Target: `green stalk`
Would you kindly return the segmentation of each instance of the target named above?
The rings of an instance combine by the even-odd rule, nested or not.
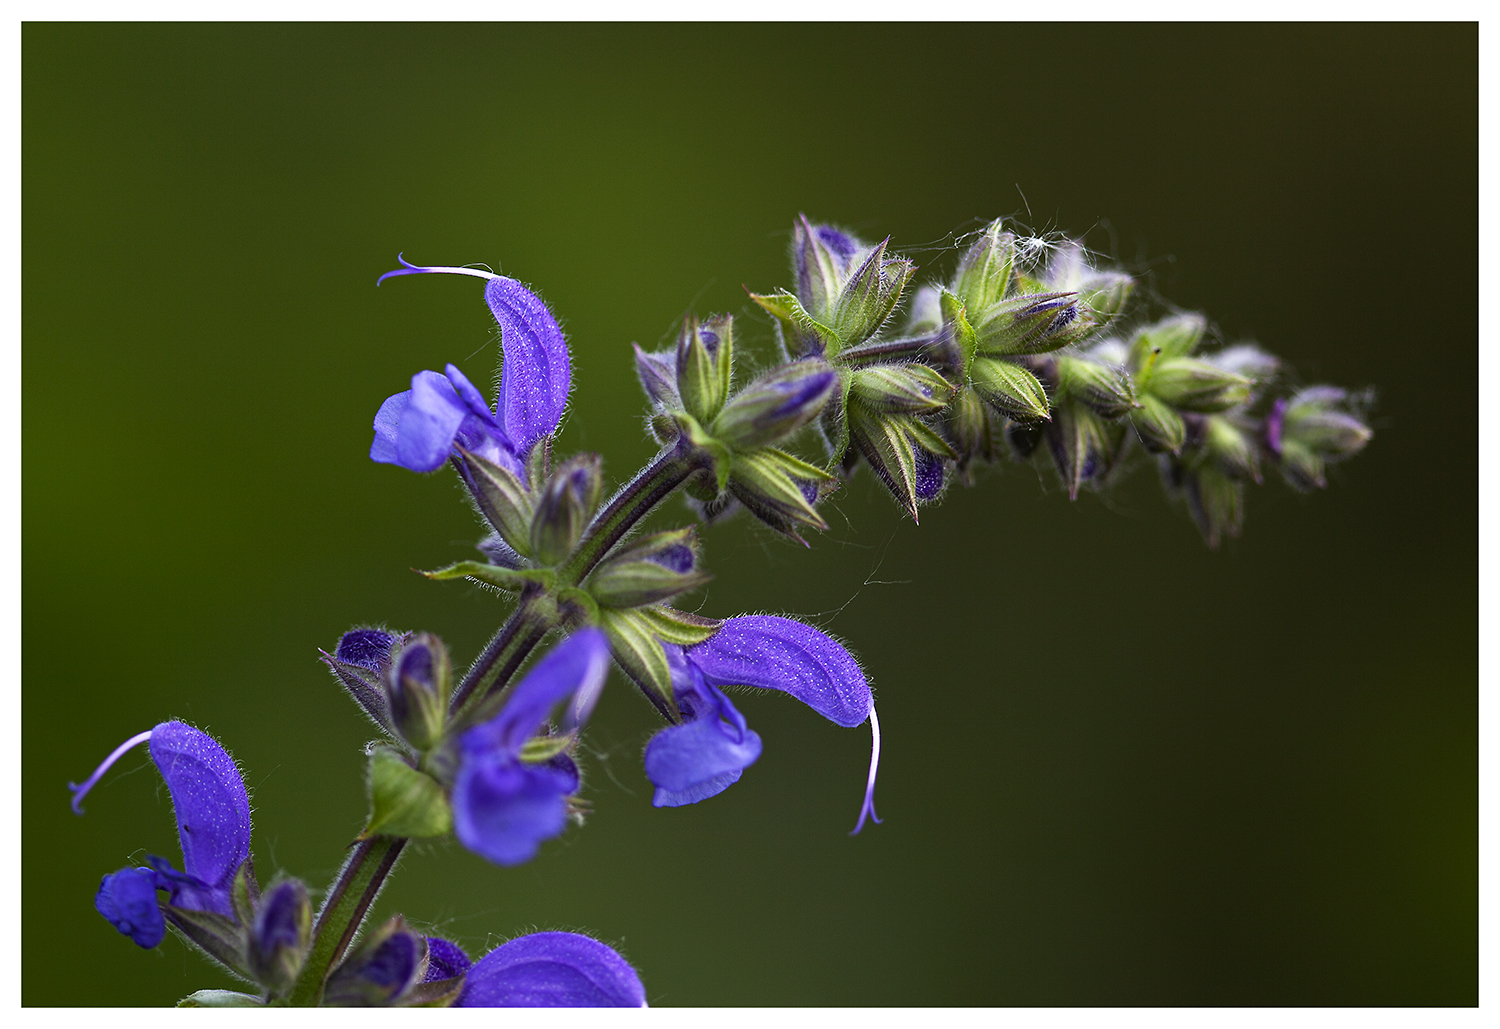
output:
[[[341,959],[397,861],[408,839],[398,837],[377,836],[360,842],[354,846],[320,909],[314,928],[314,940],[305,965],[286,1002],[292,1006],[315,1006],[320,1004],[324,983],[331,968]]]
[[[472,665],[450,700],[449,710],[455,719],[464,714],[474,698],[481,698],[507,683],[534,648],[558,622],[556,602],[539,591],[524,594],[519,605]]]
[[[567,561],[558,570],[559,585],[578,585],[604,556],[659,504],[680,486],[701,466],[701,458],[696,459],[691,451],[679,444],[664,450],[628,484],[620,490],[592,521]]]

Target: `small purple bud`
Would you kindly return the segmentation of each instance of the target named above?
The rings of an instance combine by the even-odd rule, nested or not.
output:
[[[560,464],[554,471],[538,497],[531,527],[532,554],[542,565],[556,565],[566,558],[581,535],[598,504],[602,485],[602,460],[599,455],[586,453],[575,456]]]
[[[729,400],[710,429],[710,434],[733,450],[741,452],[775,444],[789,436],[817,417],[838,385],[838,374],[823,360],[812,358],[785,365],[757,379]]]
[[[284,991],[294,983],[301,968],[310,940],[312,917],[310,902],[305,886],[298,880],[286,880],[272,887],[260,901],[249,938],[248,954],[251,970],[260,982],[274,992]]]

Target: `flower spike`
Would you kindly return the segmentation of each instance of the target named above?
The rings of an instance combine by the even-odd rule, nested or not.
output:
[[[88,779],[81,784],[67,783],[68,787],[73,793],[71,808],[75,814],[83,816],[84,812],[80,805],[82,799],[112,766],[128,751],[151,738],[152,730],[148,730],[132,737],[120,745],[104,759]]]
[[[460,274],[489,279],[496,279],[502,277],[497,274],[479,269],[474,268],[451,266],[418,266],[404,260],[404,254],[398,254],[398,261],[404,267],[382,274],[377,280],[377,287],[388,278],[417,274],[434,273]]]

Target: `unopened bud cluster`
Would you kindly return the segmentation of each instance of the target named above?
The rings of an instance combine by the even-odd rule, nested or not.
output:
[[[815,505],[862,461],[913,517],[956,476],[969,484],[976,466],[1006,456],[1025,462],[1045,453],[1070,497],[1113,483],[1134,450],[1155,456],[1170,494],[1182,498],[1210,546],[1241,531],[1245,483],[1261,481],[1263,468],[1274,467],[1298,490],[1324,486],[1326,466],[1356,453],[1371,437],[1359,403],[1344,391],[1325,386],[1277,397],[1283,372],[1277,359],[1253,345],[1209,346],[1207,319],[1193,312],[1126,320],[1135,282],[1123,271],[1095,267],[1079,243],[1020,239],[996,220],[969,242],[950,277],[915,288],[903,320],[900,309],[916,270],[913,262],[890,252],[889,239],[870,246],[845,231],[800,218],[792,231],[792,290],[751,296],[773,318],[785,362],[745,387],[721,413],[716,405],[733,378],[728,315],[713,319],[711,333],[690,321],[674,354],[637,352],[638,375],[655,406],[652,426],[662,441],[681,439],[715,458],[689,489],[707,517],[716,517],[737,500],[768,525],[787,533],[824,526]],[[822,469],[785,451],[783,440],[815,418],[825,449]]]

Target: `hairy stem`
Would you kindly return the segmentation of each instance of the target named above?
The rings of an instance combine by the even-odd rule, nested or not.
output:
[[[702,465],[692,452],[678,444],[664,450],[615,495],[593,520],[565,564],[557,570],[559,582],[568,585],[578,585],[602,558],[659,504],[686,481]]]
[[[316,1006],[320,1001],[324,983],[330,970],[342,957],[397,861],[407,841],[400,837],[376,836],[359,842],[354,846],[319,910],[314,929],[314,940],[305,965],[288,998],[291,1006]]]
[[[450,700],[450,712],[457,718],[476,700],[505,685],[535,647],[558,622],[557,605],[537,592],[523,595],[519,605],[472,665]]]

